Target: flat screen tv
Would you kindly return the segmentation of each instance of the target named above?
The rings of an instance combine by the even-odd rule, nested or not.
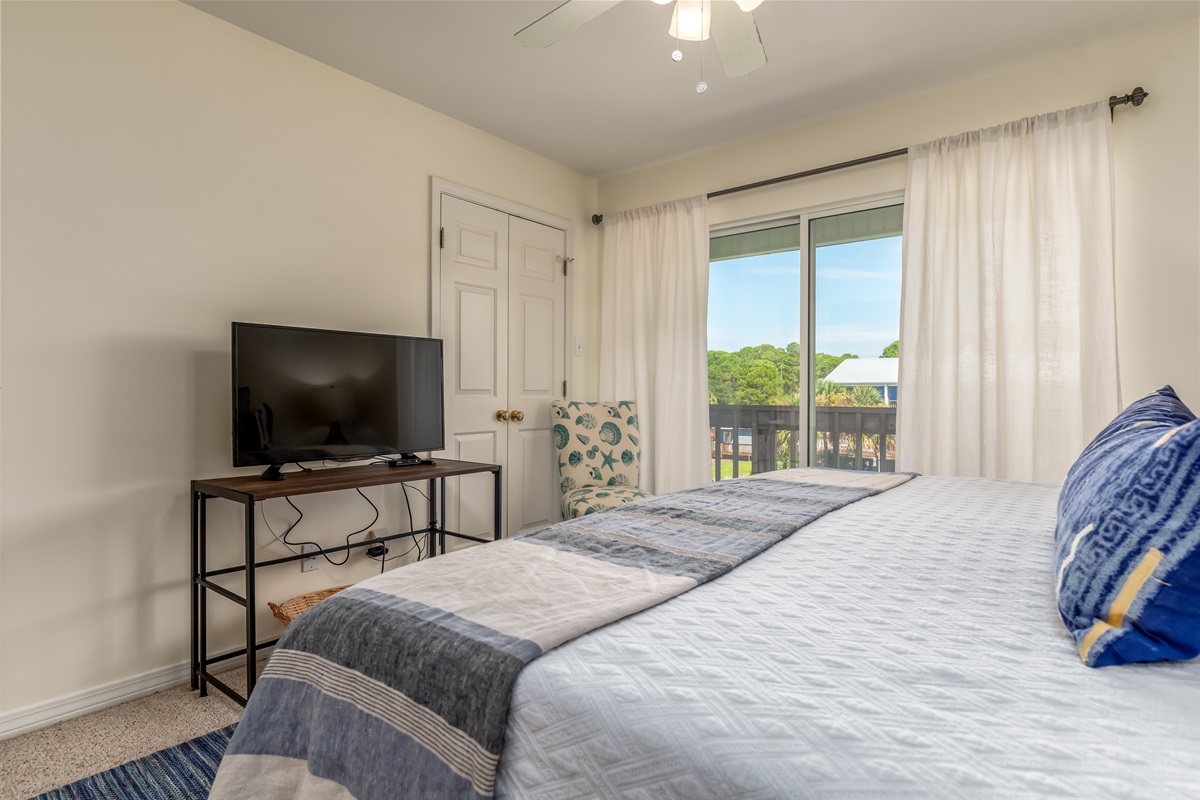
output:
[[[394,466],[424,463],[415,453],[444,448],[443,343],[438,339],[233,322],[232,327],[233,462],[236,467],[268,465],[264,478],[280,480],[282,464],[318,460],[355,460],[381,456]]]

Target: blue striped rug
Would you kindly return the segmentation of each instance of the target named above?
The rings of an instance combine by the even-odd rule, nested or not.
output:
[[[235,727],[230,726],[80,780],[39,796],[33,800],[204,800],[208,795],[216,770]]]

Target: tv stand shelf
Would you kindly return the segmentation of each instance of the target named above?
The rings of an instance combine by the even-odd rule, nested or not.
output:
[[[393,467],[380,463],[354,467],[318,469],[285,473],[282,481],[264,480],[255,475],[195,480],[191,482],[192,502],[191,525],[192,567],[191,624],[191,687],[205,697],[209,683],[244,706],[256,683],[255,664],[257,651],[274,645],[278,639],[257,643],[255,577],[256,569],[296,561],[312,556],[306,553],[255,562],[255,504],[262,500],[428,480],[429,518],[427,528],[323,549],[331,554],[405,537],[427,536],[430,556],[445,552],[445,536],[480,542],[498,540],[501,530],[501,466],[493,464],[437,459],[436,463]],[[492,540],[444,529],[440,521],[445,519],[445,479],[487,472],[494,474],[494,511]],[[245,563],[211,571],[207,564],[207,500],[220,497],[244,505]],[[244,648],[210,658],[207,651],[207,602],[209,590],[246,608],[246,644]],[[245,698],[209,672],[209,665],[244,655],[247,669],[247,690]],[[245,595],[239,595],[210,579],[235,572],[245,572]]]

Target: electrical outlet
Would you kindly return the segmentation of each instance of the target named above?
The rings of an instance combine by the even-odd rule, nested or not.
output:
[[[377,559],[385,557],[389,551],[387,545],[383,543],[378,543],[365,548],[364,555],[372,559]],[[366,536],[366,541],[373,541],[377,539],[386,537],[390,535],[390,529],[386,527],[382,528],[374,529],[368,532]]]
[[[314,555],[301,560],[302,572],[309,572],[319,569],[319,555]],[[302,553],[320,554],[320,548],[315,544],[307,543],[302,545]]]

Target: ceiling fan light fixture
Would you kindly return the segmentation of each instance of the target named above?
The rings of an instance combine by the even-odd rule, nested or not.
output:
[[[764,0],[736,0],[738,7],[744,12],[750,12],[757,8]],[[655,0],[655,2],[661,2],[661,0]]]
[[[702,41],[709,38],[711,17],[711,8],[709,3],[704,0],[676,0],[669,32],[672,37],[688,41]]]

